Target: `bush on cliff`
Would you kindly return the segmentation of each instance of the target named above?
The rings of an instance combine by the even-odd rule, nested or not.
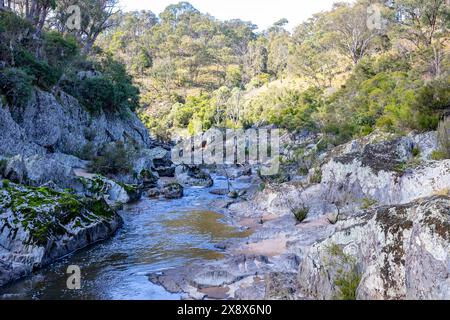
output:
[[[91,77],[85,78],[80,78],[75,71],[60,84],[63,90],[77,98],[86,109],[93,113],[97,113],[102,111],[111,112],[123,112],[129,110],[134,111],[139,105],[139,89],[133,84],[132,79],[127,73],[124,66],[107,55],[98,61],[92,61],[92,66],[98,73]]]
[[[12,105],[22,106],[27,103],[31,95],[33,89],[32,84],[33,78],[24,71],[20,69],[16,68],[7,68],[3,70],[0,70],[0,95],[2,95],[6,98],[6,102]]]
[[[101,151],[99,156],[96,156],[90,165],[90,170],[96,173],[98,173],[106,176],[112,174],[129,174],[133,172],[133,163],[132,163],[135,153],[135,152],[131,147],[127,147],[123,142],[119,141],[119,142],[105,146],[103,150]]]

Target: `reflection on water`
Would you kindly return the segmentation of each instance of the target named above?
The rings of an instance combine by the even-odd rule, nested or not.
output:
[[[204,235],[205,237],[209,236],[214,240],[224,240],[230,238],[242,237],[246,236],[245,233],[239,231],[233,227],[220,222],[223,216],[217,212],[209,211],[188,211],[190,212],[178,213],[172,220],[166,220],[165,223],[167,226],[170,233],[174,234],[182,232],[182,233]]]
[[[124,220],[124,225],[113,238],[67,257],[23,280],[17,282],[0,290],[0,298],[25,299],[179,299],[179,295],[167,293],[160,287],[154,285],[148,281],[147,274],[180,266],[199,259],[209,260],[222,258],[222,254],[215,249],[214,245],[226,239],[249,236],[248,232],[241,232],[223,222],[223,216],[208,207],[211,201],[220,197],[209,194],[208,189],[193,188],[186,191],[185,198],[171,201],[145,199],[137,204],[128,206],[121,214]],[[82,290],[66,290],[67,270],[68,265],[80,265],[82,276]],[[214,187],[220,187],[225,182],[220,178]]]

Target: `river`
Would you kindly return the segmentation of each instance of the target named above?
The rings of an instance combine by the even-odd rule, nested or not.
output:
[[[140,299],[180,299],[181,295],[168,293],[162,288],[151,283],[148,279],[148,274],[181,266],[196,260],[208,260],[221,258],[222,254],[214,245],[227,239],[247,236],[249,232],[243,232],[229,225],[225,220],[225,216],[215,208],[211,208],[211,202],[223,197],[210,194],[210,188],[185,188],[185,197],[177,200],[153,200],[145,198],[135,204],[127,205],[120,213],[124,221],[123,227],[110,239],[72,254],[39,271],[28,277],[0,289],[0,298],[7,299],[103,299],[107,300]],[[78,265],[81,270],[81,290],[68,290],[66,283],[68,277],[66,273],[68,265]],[[222,177],[215,177],[214,188],[226,188],[226,180]],[[235,188],[245,188],[247,184],[241,183]]]

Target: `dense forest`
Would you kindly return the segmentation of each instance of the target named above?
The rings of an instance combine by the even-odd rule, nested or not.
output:
[[[82,19],[78,28],[71,28],[67,20],[71,18],[70,7],[75,1],[35,1],[0,1],[1,14],[0,29],[9,31],[1,33],[0,56],[3,65],[0,71],[0,89],[4,99],[14,104],[25,103],[33,85],[48,90],[62,89],[74,96],[93,112],[99,109],[118,111],[136,110],[154,135],[163,141],[207,130],[211,127],[244,128],[255,126],[274,126],[294,131],[308,130],[324,133],[329,144],[335,145],[355,137],[367,135],[377,128],[400,133],[436,129],[440,119],[449,107],[449,8],[444,0],[358,1],[354,4],[336,3],[330,11],[318,13],[290,32],[286,30],[287,20],[283,18],[262,32],[251,22],[237,20],[221,21],[200,12],[186,1],[169,6],[158,16],[150,11],[121,13],[117,0],[91,1],[76,1],[81,8]],[[40,36],[39,45],[29,39]]]
[[[286,30],[286,18],[276,22],[267,30],[258,33],[256,25],[242,20],[220,21],[185,2],[170,6],[158,16],[149,11],[116,14],[116,25],[101,36],[98,44],[104,51],[120,58],[134,76],[141,89],[141,116],[153,133],[162,139],[169,139],[177,135],[190,134],[206,130],[212,126],[235,128],[270,125],[293,130],[316,130],[327,135],[331,143],[336,144],[358,136],[366,135],[378,128],[402,133],[411,130],[435,130],[440,117],[449,105],[449,12],[445,0],[426,0],[371,1],[361,0],[354,4],[336,3],[330,11],[318,13],[300,25],[291,33]]]

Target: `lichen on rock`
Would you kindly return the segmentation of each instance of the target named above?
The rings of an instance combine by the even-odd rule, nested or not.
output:
[[[0,260],[5,264],[11,263],[15,267],[10,271],[15,274],[14,268],[25,269],[24,275],[36,268],[47,264],[67,254],[100,240],[105,239],[113,233],[121,224],[121,217],[102,199],[97,199],[82,197],[68,191],[61,192],[45,187],[34,187],[19,185],[3,180],[0,190],[0,245],[3,249],[0,256]]]

